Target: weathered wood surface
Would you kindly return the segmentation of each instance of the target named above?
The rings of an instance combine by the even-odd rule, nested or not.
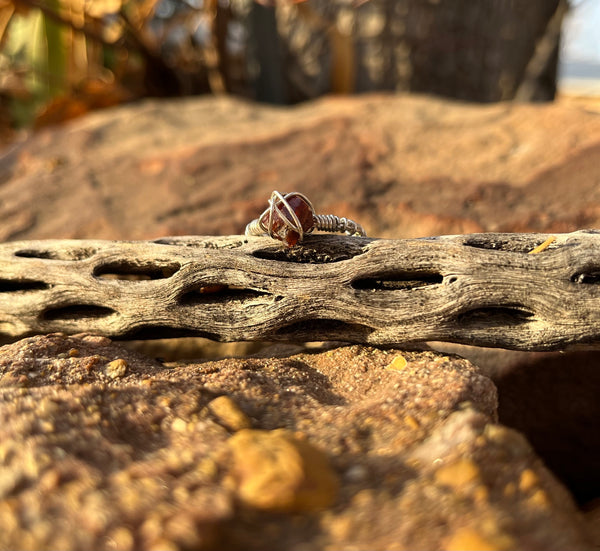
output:
[[[309,235],[303,245],[287,250],[267,237],[177,237],[146,241],[53,240],[0,243],[0,337],[6,341],[38,333],[59,332],[86,332],[124,339],[158,338],[182,335],[197,335],[221,341],[262,340],[333,340],[377,344],[404,344],[433,340],[526,350],[551,350],[577,346],[600,345],[600,230],[590,230],[556,235],[556,239],[538,254],[529,254],[550,236],[543,234],[478,234],[402,240],[386,240],[328,235]]]

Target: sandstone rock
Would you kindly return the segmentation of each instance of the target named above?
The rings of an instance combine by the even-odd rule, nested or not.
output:
[[[237,234],[264,209],[272,189],[305,192],[320,213],[331,212],[360,221],[372,236],[401,237],[482,231],[567,231],[600,225],[600,191],[596,169],[600,152],[600,114],[575,104],[519,105],[515,104],[473,105],[417,96],[368,95],[349,98],[328,98],[288,109],[255,105],[230,98],[195,98],[171,101],[148,101],[94,113],[59,128],[46,129],[6,149],[0,163],[0,240],[36,238],[149,238],[175,234]]]
[[[499,393],[499,421],[525,434],[536,451],[557,476],[568,486],[582,505],[594,500],[600,493],[600,433],[595,429],[596,421],[600,416],[600,403],[597,398],[600,387],[600,350],[585,350],[547,353],[521,352],[436,343],[436,350],[459,354],[479,366],[497,385]]]
[[[160,364],[104,338],[56,335],[29,338],[0,348],[0,490],[0,547],[9,548],[106,549],[117,542],[125,549],[270,549],[274,546],[289,549],[407,549],[468,548],[591,549],[590,532],[568,493],[539,460],[523,436],[496,423],[497,398],[494,384],[466,360],[430,352],[387,350],[353,346],[274,357],[253,357]],[[254,428],[232,432],[213,411],[215,395],[227,398],[241,410]],[[122,358],[128,366],[125,376],[113,379],[105,373],[106,362]],[[403,370],[388,370],[387,366],[400,355],[408,362]]]

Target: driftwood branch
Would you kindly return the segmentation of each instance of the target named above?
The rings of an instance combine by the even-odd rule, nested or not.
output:
[[[542,234],[479,234],[403,240],[385,240],[327,235],[309,235],[303,245],[288,250],[266,237],[176,237],[144,242],[77,240],[22,241],[0,244],[0,335],[5,341],[45,332],[86,332],[126,339],[195,335],[221,341],[256,340],[333,340],[377,344],[401,344],[435,340],[526,350],[551,350],[575,346],[600,344],[600,230],[556,235],[556,239],[536,254],[529,254],[550,236]]]

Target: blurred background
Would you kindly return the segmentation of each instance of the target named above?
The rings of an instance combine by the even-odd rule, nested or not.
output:
[[[597,33],[600,23],[600,4],[592,0],[531,0],[527,2],[443,0],[0,0],[0,125],[3,141],[9,140],[13,128],[56,124],[98,108],[146,97],[166,97],[226,93],[273,104],[292,104],[327,94],[352,94],[373,91],[406,91],[427,93],[474,102],[520,101],[548,101],[555,98],[558,86],[575,93],[595,94],[600,92],[600,43]]]

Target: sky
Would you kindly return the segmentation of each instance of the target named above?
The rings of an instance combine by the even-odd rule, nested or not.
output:
[[[577,61],[592,61],[600,64],[600,0],[571,0],[574,7],[565,22],[565,38],[563,48],[563,53],[567,59]]]
[[[559,67],[559,89],[567,93],[571,92],[587,95],[600,96],[600,0],[572,0],[572,9],[565,21],[563,27],[562,46]]]

